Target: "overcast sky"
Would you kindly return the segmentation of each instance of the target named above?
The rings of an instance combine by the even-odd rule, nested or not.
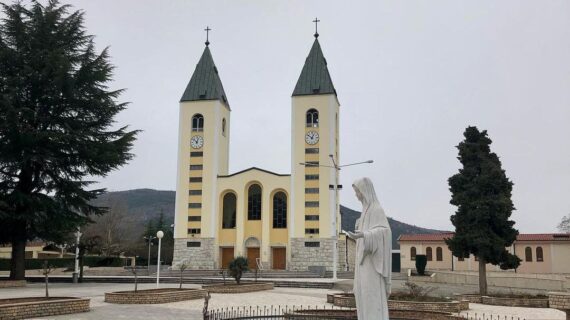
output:
[[[313,19],[318,15],[320,40],[341,105],[341,163],[373,159],[375,164],[346,168],[340,178],[345,186],[340,203],[359,210],[359,205],[349,185],[360,176],[370,176],[388,215],[402,221],[425,227],[452,230],[449,216],[454,212],[446,180],[460,168],[455,147],[460,141],[465,127],[471,124],[488,131],[493,143],[492,150],[499,155],[508,176],[514,183],[513,199],[517,209],[512,216],[521,232],[553,232],[561,217],[570,213],[570,0],[529,1],[456,1],[334,1],[330,0],[294,1],[203,1],[83,0],[71,2],[75,8],[85,10],[87,31],[95,35],[98,48],[109,46],[112,61],[117,67],[113,87],[128,89],[121,99],[132,103],[118,118],[118,122],[142,130],[134,149],[136,158],[126,166],[101,180],[101,185],[114,191],[138,188],[175,189],[179,100],[203,50],[206,24],[211,27],[211,49],[232,108],[230,171],[234,172],[253,166],[281,173],[290,173],[290,96],[313,41]]]

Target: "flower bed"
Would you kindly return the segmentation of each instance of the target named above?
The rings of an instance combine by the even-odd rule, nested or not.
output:
[[[249,283],[245,284],[239,284],[241,285],[233,284],[225,284],[203,285],[202,289],[206,290],[211,293],[223,293],[221,294],[230,293],[243,293],[259,291],[268,290],[272,290],[274,287],[273,283]]]
[[[398,295],[393,295],[388,302],[388,306],[390,310],[430,311],[456,313],[469,309],[469,301],[464,300],[462,301],[445,301],[445,299],[429,297],[424,298],[424,300],[433,300],[431,301],[412,301],[405,297],[402,300]],[[355,299],[353,294],[337,294],[333,296],[333,305],[340,307],[355,308],[356,304]]]
[[[309,310],[297,310],[290,313],[286,313],[284,317],[285,319],[306,320],[323,319],[350,320],[357,320],[356,310]],[[423,320],[427,319],[434,320],[465,320],[464,318],[456,316],[443,312],[429,312],[413,310],[390,310],[390,319],[395,320]]]
[[[483,296],[475,294],[467,294],[459,296],[463,300],[467,300],[473,303],[478,303],[490,305],[518,307],[541,308],[549,308],[548,297],[546,296],[519,295],[515,294],[506,294],[502,295],[500,294],[489,296]]]
[[[0,288],[22,287],[25,287],[26,285],[26,281],[24,280],[0,280]]]
[[[90,299],[67,297],[53,297],[49,298],[39,297],[31,297],[27,298],[0,299],[0,320],[17,319],[35,318],[77,313],[90,311],[89,310]]]
[[[566,292],[550,292],[548,295],[550,308],[558,309],[565,312],[566,314],[566,320],[570,320],[570,293]]]
[[[153,289],[133,291],[124,291],[105,293],[105,302],[119,304],[158,304],[204,298],[207,294],[206,290],[198,289],[188,289],[166,288],[164,289]]]

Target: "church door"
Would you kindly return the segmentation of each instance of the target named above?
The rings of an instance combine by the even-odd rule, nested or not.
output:
[[[248,267],[252,270],[257,269],[256,259],[260,257],[260,249],[258,248],[247,248],[247,253]]]
[[[272,260],[273,258],[272,268],[278,270],[285,270],[286,268],[286,249],[284,248],[272,248]]]
[[[234,249],[233,247],[231,248],[221,248],[221,268],[223,269],[227,269],[229,265],[229,264],[234,258]]]

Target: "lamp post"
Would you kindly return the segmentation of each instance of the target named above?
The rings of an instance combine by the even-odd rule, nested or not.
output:
[[[75,265],[73,275],[73,283],[78,283],[79,271],[79,254],[80,238],[82,234],[80,231],[80,227],[78,227],[75,236],[76,234],[76,240],[75,259]]]
[[[162,239],[164,235],[163,231],[158,231],[156,235],[159,241],[158,246],[157,270],[157,274],[156,285],[158,289],[159,287],[160,272],[161,258],[161,239]]]
[[[149,273],[150,276],[150,272],[151,256],[151,250],[152,240],[156,238],[151,235],[147,236],[149,237],[143,237],[144,239],[148,241],[148,260],[147,258],[148,265],[147,270]]]
[[[337,281],[338,248],[338,239],[337,222],[339,211],[339,190],[342,189],[342,185],[339,185],[339,174],[342,167],[352,166],[362,164],[368,164],[373,163],[373,160],[369,160],[361,162],[352,163],[344,165],[340,165],[334,158],[332,154],[329,155],[333,166],[325,165],[318,165],[310,163],[300,163],[301,165],[308,166],[315,166],[326,167],[331,168],[335,170],[335,185],[329,185],[329,189],[334,190],[334,209],[333,211],[334,217],[332,217],[333,243],[333,281]]]

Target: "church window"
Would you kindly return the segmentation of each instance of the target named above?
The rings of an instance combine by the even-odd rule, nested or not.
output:
[[[318,194],[319,192],[319,188],[305,188],[305,193],[308,194]]]
[[[306,126],[309,127],[318,127],[319,125],[319,114],[317,110],[315,109],[311,109],[307,111],[306,116]]]
[[[202,182],[202,177],[190,177],[189,180],[189,182],[193,183]]]
[[[415,262],[416,258],[417,251],[415,247],[411,247],[410,252],[410,258],[413,262],[414,260]]]
[[[305,174],[305,179],[308,180],[317,180],[319,179],[319,175],[317,174],[307,174],[306,176]]]
[[[319,229],[317,228],[306,228],[305,230],[305,234],[319,234]]]
[[[320,247],[320,242],[316,241],[308,241],[304,243],[305,245],[305,247]]]
[[[201,221],[201,216],[188,216],[188,221]]]
[[[318,221],[319,219],[319,215],[306,215],[305,218],[306,221]]]
[[[542,247],[537,247],[536,250],[536,261],[539,262],[543,262],[544,260],[543,254],[543,250]]]
[[[525,250],[525,261],[528,262],[532,262],[532,249],[530,247],[526,247]]]
[[[199,228],[190,228],[189,230],[188,228],[188,233],[191,234],[199,234],[201,233],[201,229]]]
[[[202,195],[202,190],[189,190],[189,195]]]
[[[226,136],[226,121],[225,117],[222,121],[222,135],[225,136]]]
[[[201,208],[201,203],[189,203],[188,206],[188,208],[194,209],[197,208]]]
[[[273,228],[287,228],[287,195],[283,192],[277,192],[273,197]]]
[[[443,261],[443,252],[441,247],[437,247],[436,250],[436,260],[439,261]]]
[[[319,148],[305,148],[305,153],[308,154],[318,154],[319,152]]]
[[[262,204],[262,189],[258,184],[254,184],[249,187],[248,192],[248,220],[261,220]]]
[[[203,157],[203,152],[201,151],[199,152],[191,152],[190,155],[192,157]]]
[[[319,165],[319,161],[306,161],[305,164],[306,167],[318,167]]]
[[[192,117],[192,131],[199,132],[203,131],[204,129],[204,118],[201,114],[197,114]]]
[[[231,193],[227,193],[223,198],[223,211],[222,228],[227,229],[235,228],[236,224],[236,198],[235,194]]]
[[[427,247],[426,252],[427,261],[431,261],[433,260],[432,255],[432,249],[431,247]]]
[[[190,165],[190,170],[203,170],[203,165]]]
[[[305,207],[319,207],[319,202],[317,201],[306,201],[305,203]]]

